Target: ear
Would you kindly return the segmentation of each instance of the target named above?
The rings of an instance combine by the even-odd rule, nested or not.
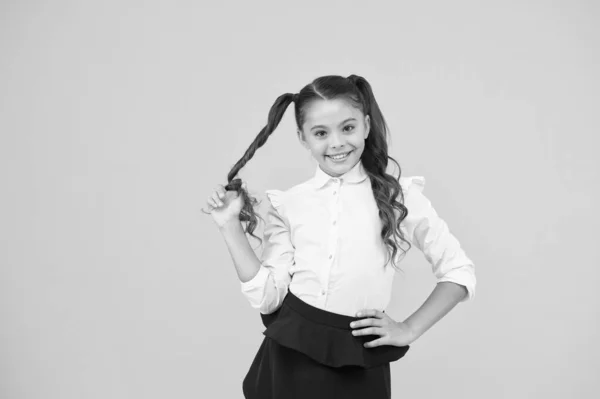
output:
[[[303,137],[302,131],[298,129],[297,132],[298,138],[302,146],[306,149],[310,149],[309,145],[306,142]]]
[[[365,118],[365,127],[366,125],[365,132],[365,137],[364,135],[365,140],[366,140],[370,132],[370,115],[366,115]]]

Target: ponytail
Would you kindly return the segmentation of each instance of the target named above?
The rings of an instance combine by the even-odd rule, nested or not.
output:
[[[242,186],[242,180],[237,176],[240,171],[254,155],[257,149],[263,146],[279,124],[288,107],[298,96],[289,92],[278,97],[269,111],[267,124],[259,133],[240,159],[236,162],[227,176],[228,183],[225,187],[225,190],[238,192],[242,197],[244,203],[241,211],[239,215],[239,220],[243,222],[248,222],[246,228],[245,232],[258,239],[262,242],[260,238],[255,236],[253,233],[257,225],[257,215],[253,208],[258,202],[255,198],[250,196],[246,189]]]
[[[403,252],[403,257],[412,244],[404,238],[400,228],[401,223],[409,213],[404,204],[404,196],[399,181],[401,173],[401,167],[395,159],[388,155],[388,149],[389,129],[373,93],[371,86],[367,80],[360,76],[351,75],[346,78],[355,86],[358,91],[365,115],[370,115],[371,131],[365,142],[365,147],[361,159],[367,173],[371,179],[371,185],[379,210],[379,215],[383,222],[382,233],[382,239],[391,249],[391,259],[395,258],[399,247]],[[387,173],[387,168],[389,159],[397,166],[399,173],[397,178]],[[398,239],[408,245],[408,249],[404,250],[399,243]]]

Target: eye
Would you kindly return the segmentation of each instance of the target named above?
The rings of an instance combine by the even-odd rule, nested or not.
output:
[[[323,130],[319,130],[314,133],[316,137],[323,137],[327,132]],[[354,130],[354,126],[352,125],[346,125],[343,130],[348,132]],[[323,135],[320,134],[323,133]]]

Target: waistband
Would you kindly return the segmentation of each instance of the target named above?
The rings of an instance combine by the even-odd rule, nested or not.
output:
[[[348,316],[327,311],[313,306],[303,301],[289,290],[284,300],[284,303],[306,318],[317,323],[348,330],[352,330],[350,323],[361,319],[362,318]]]
[[[352,336],[350,322],[362,319],[357,317],[353,317],[334,313],[309,305],[292,293],[289,290],[280,308],[272,314],[265,315],[260,313],[266,329],[263,334],[280,344],[301,352],[318,362],[333,367],[339,367],[353,365],[367,368],[398,360],[405,355],[409,348],[409,345],[401,347],[386,345],[370,348],[364,348],[363,343],[379,338],[377,335]]]
[[[283,302],[282,306],[288,306],[306,318],[314,322],[337,328],[348,330],[352,330],[350,323],[354,321],[360,320],[363,318],[349,316],[331,312],[315,307],[303,301],[289,290]],[[260,314],[266,327],[271,318],[276,316],[277,311],[272,315],[268,315]]]

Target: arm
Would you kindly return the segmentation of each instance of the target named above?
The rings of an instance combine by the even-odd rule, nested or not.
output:
[[[424,256],[431,265],[433,273],[437,280],[436,287],[420,308],[404,321],[415,335],[415,339],[420,336],[441,319],[459,303],[466,301],[474,297],[476,281],[473,262],[468,258],[456,237],[452,235],[447,224],[436,212],[429,199],[422,194],[425,179],[415,177],[412,184],[408,187],[405,199],[405,204],[409,210],[409,214],[405,221],[406,232],[412,243],[423,252]]]
[[[464,286],[450,282],[442,282],[437,284],[435,288],[430,295],[425,301],[422,306],[404,321],[413,334],[413,340],[418,338],[453,309],[459,303],[464,300],[467,295],[467,291]]]
[[[404,200],[409,213],[401,225],[407,239],[415,246],[420,249],[431,266],[433,273],[437,280],[437,285],[425,302],[409,317],[403,322],[396,322],[388,315],[376,309],[367,309],[359,311],[356,317],[367,317],[364,319],[350,324],[351,328],[368,327],[352,332],[356,335],[378,334],[381,338],[365,343],[365,347],[375,347],[383,345],[405,346],[415,341],[443,317],[459,303],[474,297],[476,283],[473,263],[462,250],[458,241],[450,232],[446,223],[439,217],[429,201],[422,193],[424,182],[423,177],[413,177],[408,184]],[[395,261],[396,265],[404,257],[404,253],[398,253]]]
[[[246,282],[255,277],[259,270],[260,266],[260,262],[254,251],[251,247],[241,224],[240,220],[234,220],[229,223],[219,228],[224,239],[235,266],[238,277],[241,282]]]
[[[262,262],[255,254],[239,221],[223,227],[221,231],[234,262],[241,285],[241,290],[248,300],[251,306],[264,314],[272,313],[279,308],[286,294],[291,281],[290,268],[293,263],[294,248],[291,243],[288,225],[281,211],[281,192],[277,190],[268,190],[267,195],[270,202],[265,219],[266,223],[263,236],[263,243]]]

